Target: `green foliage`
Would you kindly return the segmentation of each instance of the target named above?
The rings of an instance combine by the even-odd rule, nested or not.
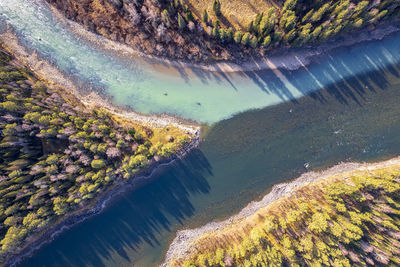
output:
[[[322,181],[302,186],[288,196],[265,208],[261,208],[257,213],[242,221],[212,232],[208,232],[202,237],[195,241],[195,246],[185,262],[191,266],[225,266],[225,259],[230,258],[230,266],[282,266],[284,261],[284,266],[352,266],[356,262],[367,262],[371,265],[398,266],[398,251],[393,249],[393,244],[398,244],[398,237],[392,233],[399,233],[400,227],[400,178],[400,165],[391,166],[359,171],[343,174],[339,178],[334,176]],[[382,257],[371,257],[371,251],[378,251]]]
[[[101,159],[96,159],[98,160],[92,160],[91,164],[92,168],[96,169],[100,169],[104,167],[105,165],[105,161]]]
[[[250,39],[249,44],[253,49],[257,47],[258,43],[257,37],[256,36],[252,36]]]
[[[94,110],[87,112],[77,99],[70,97],[64,98],[34,77],[23,74],[29,72],[17,69],[7,62],[0,62],[8,66],[0,78],[0,99],[4,102],[0,103],[0,197],[0,260],[4,260],[4,256],[23,244],[26,237],[63,215],[78,208],[77,204],[84,204],[112,184],[121,181],[124,177],[128,178],[141,169],[147,167],[147,163],[156,155],[172,155],[188,140],[185,135],[164,147],[161,143],[152,145],[146,132],[145,137],[132,127],[120,126],[107,110]],[[133,169],[127,166],[131,157],[133,157]],[[15,118],[12,122],[8,122],[7,117]],[[0,51],[0,60],[4,54]],[[152,147],[152,154],[148,149]],[[12,83],[7,82],[12,78]]]
[[[283,11],[289,10],[293,10],[295,7],[297,3],[297,0],[286,0],[283,7]]]
[[[246,32],[243,36],[241,40],[241,44],[245,46],[248,46],[250,43],[251,34],[248,32]]]
[[[18,111],[19,107],[18,106],[15,102],[11,101],[6,101],[2,103],[0,103],[0,107],[6,110],[11,112],[15,112]]]
[[[178,26],[180,30],[184,30],[186,27],[186,23],[184,19],[181,15],[182,14],[178,13]]]
[[[213,10],[216,16],[220,16],[221,14],[221,4],[219,0],[214,0],[213,6]]]
[[[202,17],[203,22],[207,24],[209,23],[209,17],[206,9],[204,9]]]
[[[236,44],[237,42],[237,44],[241,43],[243,35],[240,31],[236,31],[234,34],[233,38]]]
[[[328,10],[330,6],[330,4],[328,3],[326,3],[311,16],[311,21],[313,22],[317,22],[322,19],[322,18]]]

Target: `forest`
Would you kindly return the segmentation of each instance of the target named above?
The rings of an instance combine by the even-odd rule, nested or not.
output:
[[[161,56],[199,61],[248,58],[248,54],[258,56],[278,47],[299,47],[307,44],[316,43],[328,40],[340,34],[367,27],[374,27],[385,19],[398,19],[400,14],[399,1],[395,0],[369,1],[349,0],[333,1],[287,0],[283,2],[276,1],[253,8],[252,15],[244,14],[243,17],[250,17],[249,22],[245,25],[240,24],[236,19],[242,16],[241,1],[205,0],[201,1],[189,0],[137,0],[133,1],[119,0],[85,0],[77,2],[70,0],[65,1],[46,0],[51,4],[58,8],[66,17],[82,24],[85,28],[112,40],[127,44],[146,53]]]
[[[191,136],[172,127],[161,130],[146,126],[134,127],[130,124],[100,108],[91,109],[84,106],[72,95],[48,87],[45,81],[39,79],[19,63],[15,63],[15,59],[5,51],[0,50],[0,259],[4,260],[8,252],[15,252],[16,248],[24,245],[25,239],[66,215],[90,204],[90,200],[123,180],[128,179],[155,162],[171,156],[190,141]]]
[[[366,168],[334,175],[327,178],[300,186],[292,193],[260,209],[250,216],[229,224],[221,229],[207,232],[196,239],[193,246],[187,256],[183,259],[175,259],[169,266],[329,266],[398,266],[400,261],[400,168],[398,164],[373,168]]]

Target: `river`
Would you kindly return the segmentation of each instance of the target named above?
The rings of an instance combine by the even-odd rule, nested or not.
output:
[[[273,184],[279,183],[296,177],[305,171],[304,164],[309,161],[310,168],[316,170],[329,167],[343,161],[375,161],[397,156],[400,149],[400,106],[398,102],[400,95],[399,69],[393,66],[389,69],[356,77],[331,86],[317,94],[305,97],[298,100],[263,109],[244,113],[218,123],[210,129],[204,141],[198,149],[193,151],[183,160],[158,171],[153,181],[138,189],[118,197],[100,214],[93,217],[65,232],[25,262],[22,266],[133,266],[155,266],[163,260],[165,251],[179,229],[197,227],[215,219],[223,219],[235,213],[252,201],[266,194]]]
[[[309,168],[317,170],[334,165],[341,161],[376,161],[398,155],[400,150],[400,100],[399,45],[400,33],[382,40],[359,44],[351,47],[335,49],[309,66],[296,71],[281,70],[279,74],[269,71],[240,74],[192,73],[160,72],[157,68],[143,61],[129,61],[114,57],[77,39],[55,19],[50,11],[40,1],[16,0],[0,0],[0,18],[13,26],[22,43],[69,75],[103,88],[116,105],[127,105],[142,113],[166,113],[211,124],[200,147],[190,153],[181,161],[158,170],[151,182],[115,198],[102,213],[95,216],[63,233],[24,262],[22,266],[154,266],[161,262],[168,246],[178,229],[197,227],[215,219],[223,219],[237,212],[250,202],[266,194],[272,185],[294,178],[306,171],[303,164],[309,163]],[[169,96],[162,95],[165,90]]]
[[[238,113],[251,109],[260,108],[279,103],[308,94],[344,78],[379,69],[385,66],[398,63],[400,59],[399,34],[385,40],[361,44],[354,48],[337,49],[326,54],[310,67],[303,67],[297,71],[284,70],[225,73],[206,71],[196,68],[175,67],[147,61],[139,57],[127,61],[128,56],[117,57],[84,40],[75,34],[55,17],[49,8],[43,4],[43,0],[0,0],[0,20],[12,26],[22,44],[44,59],[51,62],[72,79],[83,81],[80,87],[100,88],[104,96],[112,99],[113,104],[131,108],[138,112],[146,114],[165,113],[204,123],[214,123]],[[291,60],[297,61],[298,57]]]

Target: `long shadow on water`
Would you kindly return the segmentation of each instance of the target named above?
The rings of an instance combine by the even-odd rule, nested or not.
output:
[[[110,258],[114,252],[129,261],[125,247],[136,250],[143,242],[153,245],[158,244],[157,235],[160,231],[169,231],[171,221],[182,223],[183,219],[194,214],[195,210],[188,198],[193,194],[207,194],[211,188],[204,176],[212,174],[211,166],[200,150],[194,149],[183,160],[175,162],[169,166],[158,171],[152,178],[153,181],[119,197],[108,209],[84,223],[74,226],[79,228],[64,233],[53,242],[68,243],[75,248],[65,254],[61,251],[46,253],[47,246],[39,253],[45,253],[49,266],[56,263],[62,266],[104,266],[104,259]],[[70,235],[79,232],[79,240],[85,240],[85,243],[75,243],[77,237]],[[34,259],[28,259],[24,266],[35,266]]]
[[[316,90],[329,87],[335,87],[337,88],[331,91],[343,104],[348,97],[357,102],[357,95],[361,97],[365,90],[369,90],[372,86],[367,86],[362,88],[357,80],[350,77],[373,73],[373,82],[380,86],[384,86],[387,82],[382,71],[387,71],[398,77],[399,75],[398,71],[391,66],[390,62],[397,62],[400,60],[398,52],[398,48],[394,45],[396,36],[393,36],[386,39],[388,49],[379,45],[379,41],[372,41],[368,43],[353,46],[336,48],[319,58],[315,59],[315,63],[308,65],[303,65],[303,62],[299,61],[302,66],[298,69],[293,71],[283,69],[273,70],[266,70],[242,71],[230,73],[222,73],[219,68],[214,72],[200,69],[195,67],[188,67],[183,65],[177,66],[173,66],[165,62],[156,62],[159,64],[178,71],[186,83],[190,83],[190,75],[188,70],[204,84],[206,85],[215,81],[218,83],[225,82],[236,91],[238,90],[235,84],[235,80],[246,79],[250,79],[254,85],[267,94],[275,94],[283,101],[288,101],[296,102],[293,92],[298,91],[303,95],[313,94],[320,97],[321,95]],[[344,87],[337,87],[335,85],[344,79],[352,81],[348,84]],[[354,86],[359,89],[350,93],[348,89]],[[257,59],[253,59],[255,65],[257,65]],[[320,101],[325,101],[321,97]]]

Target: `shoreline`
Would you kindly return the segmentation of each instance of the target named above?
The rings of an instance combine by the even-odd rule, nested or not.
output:
[[[391,159],[378,162],[369,163],[345,162],[341,162],[325,170],[319,171],[309,171],[286,183],[277,184],[272,187],[270,192],[265,195],[261,200],[251,202],[238,213],[233,215],[227,219],[220,221],[213,221],[208,223],[201,227],[193,229],[186,229],[178,231],[175,238],[170,245],[166,254],[163,262],[159,267],[168,267],[173,259],[183,259],[192,253],[196,242],[199,237],[206,233],[219,230],[229,225],[234,224],[247,217],[257,213],[259,209],[264,208],[283,198],[288,196],[298,188],[309,183],[316,182],[321,180],[328,179],[333,176],[354,171],[358,169],[365,170],[371,170],[377,168],[396,164],[400,164],[400,156]]]
[[[195,69],[204,71],[229,73],[284,69],[289,70],[296,70],[300,68],[311,64],[317,58],[335,49],[342,47],[349,47],[360,43],[379,40],[391,35],[400,31],[400,19],[393,19],[380,23],[371,30],[371,26],[367,26],[353,32],[347,33],[343,33],[333,38],[323,42],[306,45],[302,47],[279,47],[266,52],[260,61],[258,58],[250,61],[244,61],[237,59],[194,63],[187,60],[180,60],[146,54],[125,44],[114,41],[86,30],[83,26],[76,22],[66,19],[61,12],[51,5],[46,2],[44,2],[51,10],[54,16],[65,26],[78,37],[85,39],[83,41],[117,57],[122,55],[130,57],[130,59],[142,61],[150,65],[160,64],[167,69],[171,67],[178,69],[183,68]]]
[[[133,190],[144,183],[149,182],[156,171],[163,167],[165,167],[182,158],[193,149],[194,149],[200,144],[201,136],[201,126],[192,122],[164,114],[158,115],[144,115],[115,106],[95,92],[93,92],[85,96],[80,93],[76,85],[54,66],[45,60],[41,60],[39,56],[35,53],[31,53],[23,46],[19,42],[18,37],[13,34],[9,27],[5,33],[0,33],[0,43],[7,52],[15,57],[12,64],[22,67],[26,67],[39,79],[47,82],[50,89],[72,97],[78,99],[88,109],[93,109],[104,108],[114,116],[121,117],[138,124],[158,128],[162,128],[168,126],[176,127],[191,135],[191,141],[174,154],[157,162],[153,160],[148,167],[129,179],[113,185],[105,191],[101,193],[84,207],[79,208],[64,217],[59,218],[50,225],[28,237],[24,245],[15,252],[6,256],[4,262],[0,266],[15,266],[25,259],[31,256],[44,245],[49,243],[56,237],[70,228],[101,212],[106,207],[108,202],[128,190]]]
[[[26,244],[16,253],[6,257],[5,262],[1,265],[6,266],[16,266],[24,260],[30,257],[43,246],[53,241],[54,239],[65,231],[78,224],[83,222],[87,219],[102,212],[113,199],[129,190],[133,190],[145,183],[150,182],[153,176],[153,174],[163,167],[166,167],[183,158],[200,144],[200,132],[193,137],[191,141],[174,154],[169,157],[159,161],[152,161],[148,167],[132,177],[122,182],[115,184],[99,195],[90,203],[85,207],[73,211],[72,214],[67,215],[56,220],[55,224],[39,231],[35,234],[26,240]]]
[[[138,123],[154,127],[159,127],[173,126],[190,133],[194,134],[198,131],[200,127],[198,123],[173,116],[165,114],[149,115],[145,115],[131,110],[127,110],[111,103],[110,100],[93,91],[85,95],[78,89],[78,85],[70,79],[55,66],[46,60],[41,58],[34,49],[27,48],[21,44],[18,37],[10,25],[6,25],[7,29],[2,33],[0,29],[0,41],[6,50],[16,58],[20,65],[28,67],[36,76],[42,80],[47,81],[50,88],[57,91],[63,91],[74,96],[82,102],[87,108],[100,107],[106,109],[112,114],[123,117]]]

